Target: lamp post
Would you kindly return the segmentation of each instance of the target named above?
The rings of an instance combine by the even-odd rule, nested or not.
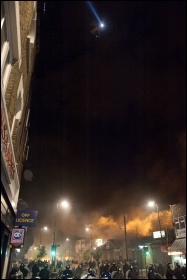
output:
[[[148,206],[152,207],[156,206],[157,215],[158,219],[159,228],[161,241],[161,246],[163,246],[163,239],[161,227],[161,223],[160,218],[158,204],[154,201],[150,201],[148,204]],[[164,255],[164,251],[163,254],[163,260],[166,265],[166,260]]]
[[[156,206],[156,208],[158,219],[159,229],[161,238],[161,242],[163,246],[162,232],[161,227],[160,217],[159,213],[158,204],[154,201],[150,201],[148,204],[148,206],[152,207]]]
[[[68,260],[70,260],[70,239],[68,238],[66,238],[66,241],[69,242],[68,247]]]
[[[47,231],[48,229],[46,226],[41,228],[40,229],[40,247],[42,245],[41,240],[42,242],[42,233],[43,231]]]
[[[57,203],[56,206],[55,216],[54,221],[54,225],[53,240],[53,245],[55,245],[56,241],[56,228],[57,216],[59,205],[59,203]],[[65,200],[64,200],[60,203],[61,207],[65,208],[69,207],[69,203]]]
[[[88,227],[86,227],[86,231],[88,232],[89,230],[91,233],[90,232],[91,245],[91,249],[92,251],[92,226]]]
[[[92,239],[92,225],[88,226],[90,227],[86,227],[86,230],[87,232],[90,231],[91,247],[91,260],[93,261],[92,249],[93,245],[92,242],[93,244]]]
[[[59,205],[60,204],[61,207],[65,208],[69,207],[69,205],[68,201],[64,200],[60,203],[57,203],[56,206],[55,212],[54,223],[53,240],[53,243],[52,247],[54,251],[53,251],[54,253],[52,255],[52,262],[55,267],[56,257],[56,246],[57,248],[56,241],[56,230],[57,216]]]
[[[125,241],[125,246],[126,258],[128,261],[128,251],[127,242],[127,238],[126,225],[126,216],[124,213],[124,227]]]

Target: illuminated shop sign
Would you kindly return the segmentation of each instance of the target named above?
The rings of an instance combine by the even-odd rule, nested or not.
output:
[[[18,209],[16,218],[15,222],[15,226],[21,226],[32,227],[36,227],[37,219],[37,217],[38,211],[31,210],[25,209],[27,210],[19,210]]]
[[[17,228],[13,228],[12,231],[10,243],[10,247],[23,247],[24,240],[25,230],[26,229]]]
[[[103,243],[102,239],[98,239],[97,238],[96,243],[98,247],[102,245],[103,245]]]
[[[165,231],[163,230],[164,231],[159,232],[161,231],[157,231],[153,232],[153,238],[156,238],[154,239],[159,238],[165,237]]]

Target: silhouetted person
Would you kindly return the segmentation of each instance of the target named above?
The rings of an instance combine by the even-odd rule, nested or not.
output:
[[[166,279],[173,279],[174,273],[174,271],[171,263],[169,263],[167,264],[166,275]]]
[[[25,276],[26,278],[29,272],[25,267],[26,266],[22,263],[20,266],[20,271],[21,271],[23,275],[23,279],[25,279]]]
[[[175,268],[174,271],[174,275],[176,278],[177,279],[183,279],[182,276],[181,266],[177,263]]]
[[[38,274],[40,270],[38,265],[37,262],[35,262],[32,268],[32,278],[35,278]]]
[[[45,264],[43,269],[41,269],[41,271],[39,273],[40,278],[43,279],[49,279],[49,273],[48,266],[49,265]]]
[[[163,278],[164,276],[164,267],[160,262],[157,267],[157,271]]]
[[[155,270],[153,264],[150,264],[149,268],[148,269],[148,275],[147,273],[148,279],[156,279]]]
[[[126,274],[130,267],[129,266],[127,262],[125,260],[124,266],[123,264],[123,269],[124,279],[126,279]]]
[[[118,268],[116,272],[114,273],[113,278],[114,279],[124,279],[124,276],[121,269],[122,268]]]
[[[81,279],[82,273],[83,273],[83,269],[82,269],[81,265],[77,265],[79,266],[75,269],[75,279]]]
[[[131,264],[130,266],[130,271],[128,273],[128,279],[138,279],[138,275],[136,269],[134,269],[134,268]]]

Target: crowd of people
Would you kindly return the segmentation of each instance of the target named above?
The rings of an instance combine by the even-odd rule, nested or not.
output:
[[[174,269],[172,263],[169,262],[167,263],[166,272],[163,266],[159,263],[157,266],[153,264],[150,264],[148,271],[148,279],[164,279],[162,278],[171,279],[186,279],[186,265],[180,266],[179,263],[176,263]]]
[[[13,267],[9,278],[13,280],[13,275],[20,273],[22,273],[22,278],[25,280],[29,273],[32,279],[37,279],[38,276],[41,279],[48,279],[53,278],[55,272],[56,274],[56,279],[88,279],[92,278],[99,279],[134,279],[143,278],[140,272],[137,261],[123,261],[118,262],[114,261],[110,262],[108,261],[104,261],[96,263],[95,261],[84,263],[73,262],[65,261],[57,261],[55,268],[50,262],[44,261],[30,261],[26,267],[24,263],[21,263],[19,267]],[[179,263],[176,263],[174,269],[171,263],[168,263],[166,270],[161,263],[156,264],[150,264],[147,270],[147,275],[143,275],[149,279],[186,279],[186,265],[180,266]]]

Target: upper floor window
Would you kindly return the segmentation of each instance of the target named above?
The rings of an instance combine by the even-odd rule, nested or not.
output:
[[[181,228],[185,228],[185,221],[184,217],[179,217],[180,228],[183,229]]]
[[[1,74],[3,86],[5,86],[7,80],[10,73],[11,61],[11,56],[10,39],[8,33],[8,17],[6,13],[6,7],[4,3],[6,1],[2,1],[1,4]]]
[[[3,2],[1,2],[1,53],[2,51],[2,50],[6,42],[8,41],[7,36],[7,30],[6,23],[5,12],[5,8]]]
[[[174,218],[174,225],[177,230],[180,229],[182,229],[186,227],[185,218],[185,216],[180,216],[182,217]]]
[[[12,66],[14,60],[19,60],[21,55],[20,29],[19,12],[19,1],[1,1],[1,77],[2,81],[3,91],[5,91],[11,70],[11,64]]]
[[[23,93],[24,95],[23,88],[23,78],[21,75],[21,77],[17,93],[17,98],[15,106],[14,114],[14,118],[13,120],[11,132],[13,139],[14,140],[17,135],[18,128],[19,126],[19,122],[20,124],[23,108]]]

